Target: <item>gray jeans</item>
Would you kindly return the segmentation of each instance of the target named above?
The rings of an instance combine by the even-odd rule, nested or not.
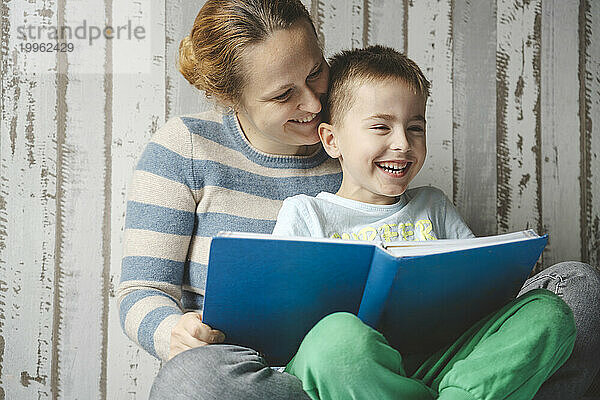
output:
[[[544,288],[552,291],[561,297],[573,310],[577,331],[576,342],[571,356],[551,378],[544,383],[535,396],[534,400],[567,399],[580,399],[591,385],[594,378],[598,379],[600,367],[600,297],[600,274],[598,270],[586,264],[571,262],[563,262],[552,266],[540,272],[526,281],[519,295],[537,288]]]
[[[151,390],[150,399],[218,399],[222,400],[235,399],[298,399],[309,400],[308,395],[303,391],[301,382],[295,377],[286,373],[273,371],[261,357],[253,350],[233,345],[211,345],[190,350],[180,354],[164,364],[155,380]],[[550,267],[527,280],[519,295],[536,288],[545,288],[559,295],[573,310],[577,331],[577,337],[572,355],[562,367],[543,385],[535,396],[535,400],[555,399],[579,399],[589,386],[600,368],[600,334],[600,273],[594,268],[586,264],[574,262],[565,262]]]

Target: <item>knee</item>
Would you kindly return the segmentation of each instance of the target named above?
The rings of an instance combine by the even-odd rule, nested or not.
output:
[[[559,336],[570,337],[574,337],[576,330],[574,317],[571,309],[568,304],[557,295],[546,289],[536,289],[524,295],[522,300],[525,300],[525,306],[528,310],[528,315],[532,318],[531,322],[535,322],[538,328],[549,333],[553,333]]]
[[[582,262],[570,261],[556,263],[542,272],[547,273],[553,273],[561,277],[563,281],[569,281],[568,285],[576,287],[576,290],[580,292],[585,292],[590,291],[597,295],[600,293],[600,271],[598,268]]]
[[[317,323],[307,335],[302,345],[309,353],[310,358],[314,361],[319,359],[327,363],[334,363],[343,359],[344,363],[352,362],[353,359],[359,360],[363,359],[364,355],[372,351],[372,347],[385,340],[380,333],[363,323],[359,318],[352,314],[344,312],[339,312],[327,316]]]
[[[223,382],[231,378],[231,374],[253,373],[257,375],[271,372],[263,359],[253,350],[238,346],[218,344],[220,345],[209,345],[195,348],[182,352],[165,363],[159,371],[152,386],[150,399],[168,398],[175,392],[183,398],[197,398],[197,382],[202,382],[205,388],[219,388]],[[169,397],[164,397],[164,394],[169,394]]]
[[[367,327],[357,316],[347,312],[336,312],[325,317],[316,324],[312,331],[323,336],[335,336],[337,341],[344,341],[360,335]]]
[[[562,262],[549,267],[551,271],[561,278],[557,291],[574,312],[576,320],[584,320],[591,324],[599,326],[600,322],[600,315],[596,312],[600,307],[600,271],[596,268],[588,264],[579,262]]]

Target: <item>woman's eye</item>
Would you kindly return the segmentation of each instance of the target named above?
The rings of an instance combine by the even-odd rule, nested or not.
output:
[[[279,101],[284,101],[288,99],[290,97],[291,93],[291,89],[277,96],[272,99]]]
[[[318,78],[320,75],[322,71],[322,64],[317,70],[312,73],[308,75],[307,79],[309,80],[313,80]]]

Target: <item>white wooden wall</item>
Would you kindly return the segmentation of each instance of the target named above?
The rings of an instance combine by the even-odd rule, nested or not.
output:
[[[210,105],[179,74],[174,63],[179,41],[188,30],[203,0],[2,0],[0,62],[1,79],[0,192],[0,399],[145,399],[159,363],[127,340],[120,329],[114,292],[119,280],[126,189],[136,160],[151,134],[171,116],[210,109]],[[380,43],[402,50],[419,63],[432,82],[432,95],[428,104],[428,160],[416,183],[437,185],[451,197],[477,235],[492,234],[532,227],[552,236],[543,257],[543,267],[568,258],[600,265],[600,1],[588,0],[302,0],[310,10],[328,56],[341,49]],[[140,41],[115,40],[75,41],[74,53],[28,53],[21,50],[17,26],[75,26],[83,21],[100,26],[126,24],[128,20],[145,27],[147,37]]]

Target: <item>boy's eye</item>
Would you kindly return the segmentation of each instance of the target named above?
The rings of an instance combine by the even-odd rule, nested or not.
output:
[[[277,96],[273,98],[274,100],[279,101],[283,101],[287,100],[290,96],[291,94],[291,89],[288,89],[288,90],[280,95]]]
[[[423,133],[424,131],[424,127],[418,126],[410,126],[408,129],[409,131],[417,133]]]
[[[383,125],[376,125],[369,128],[373,130],[384,131],[390,129],[387,126]]]

